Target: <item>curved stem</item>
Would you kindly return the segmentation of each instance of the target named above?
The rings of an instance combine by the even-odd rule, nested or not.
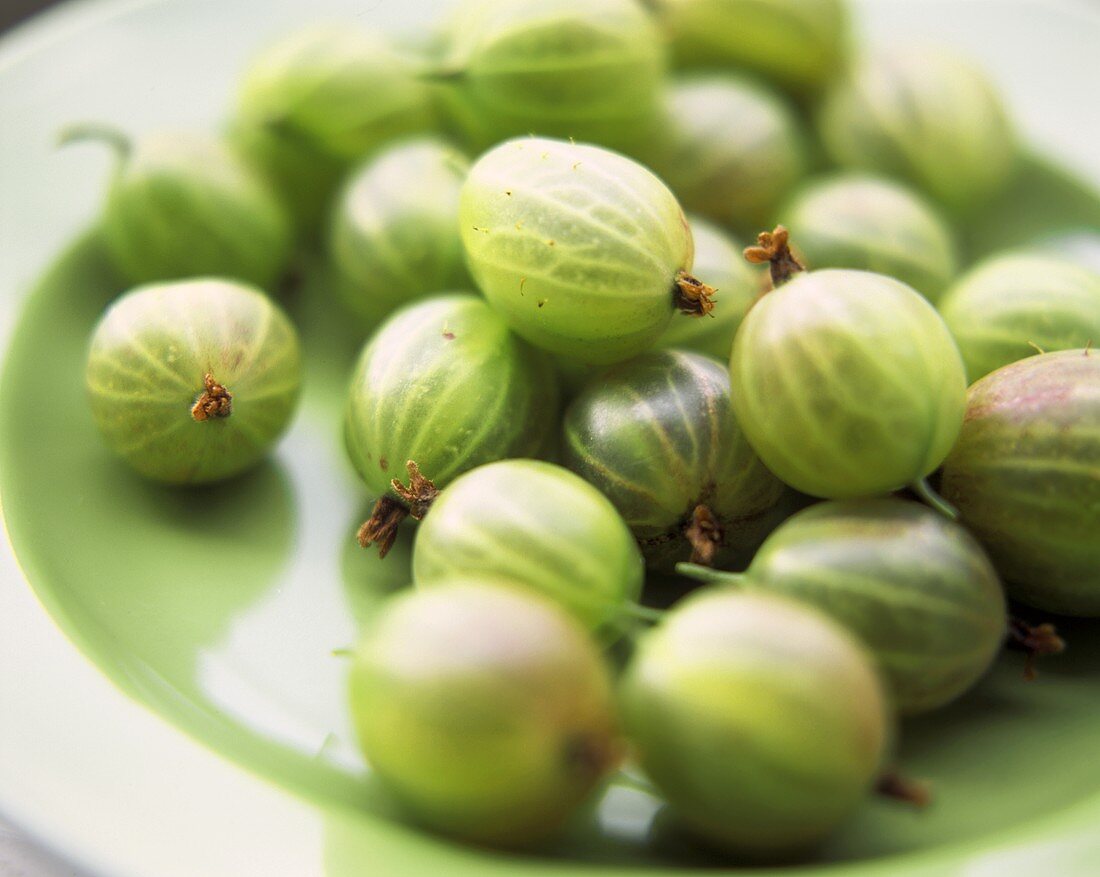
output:
[[[676,564],[675,571],[681,575],[708,584],[743,585],[747,578],[745,574],[718,570],[697,564],[681,562]]]
[[[107,124],[90,122],[72,124],[62,130],[58,137],[58,146],[66,146],[74,143],[97,142],[106,144],[113,149],[120,160],[125,160],[130,154],[132,150],[132,141],[122,130]]]
[[[955,521],[959,519],[959,511],[935,491],[931,487],[926,478],[922,478],[910,485],[910,489],[926,504],[946,517],[950,520]]]
[[[634,619],[654,623],[661,621],[666,613],[666,610],[657,609],[632,602],[623,603],[622,611],[625,616]]]

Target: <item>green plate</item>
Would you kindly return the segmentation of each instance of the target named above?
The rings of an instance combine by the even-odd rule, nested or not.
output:
[[[321,277],[289,304],[305,328],[308,362],[306,404],[272,462],[230,485],[187,492],[146,485],[110,457],[95,435],[81,388],[84,349],[90,326],[122,285],[106,258],[93,222],[109,168],[108,157],[89,147],[56,152],[52,137],[66,123],[91,116],[142,130],[163,124],[214,125],[224,112],[234,75],[257,43],[317,15],[293,0],[237,0],[229,3],[86,0],[65,5],[0,40],[0,353],[0,498],[7,538],[0,541],[0,811],[54,850],[95,872],[112,875],[234,877],[242,875],[602,874],[677,873],[719,865],[677,838],[651,797],[617,786],[555,848],[520,857],[471,850],[411,830],[390,817],[354,747],[344,701],[344,662],[332,652],[352,642],[359,621],[381,596],[406,583],[408,534],[383,565],[350,540],[367,502],[340,450],[338,409],[348,362],[360,339],[341,328]],[[805,873],[908,876],[936,874],[1095,874],[1100,814],[1100,638],[1084,623],[1067,627],[1072,651],[1025,685],[1018,656],[1007,655],[977,691],[939,716],[906,724],[900,756],[908,771],[933,782],[937,802],[923,813],[881,800],[869,803]],[[1082,2],[944,2],[863,3],[863,25],[873,43],[925,37],[970,49],[998,76],[1035,151],[1057,159],[1030,159],[1014,190],[959,234],[972,257],[1001,246],[1040,239],[1095,259],[1100,201],[1086,180],[1100,182],[1100,129],[1095,98],[1100,18]],[[440,3],[326,0],[327,12],[411,30],[436,15]]]

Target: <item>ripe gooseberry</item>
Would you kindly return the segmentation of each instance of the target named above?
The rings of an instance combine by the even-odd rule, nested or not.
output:
[[[598,147],[534,137],[508,141],[489,151],[474,164],[461,192],[460,228],[471,272],[487,299],[519,334],[540,347],[593,365],[624,360],[651,347],[665,329],[677,308],[696,316],[709,312],[711,289],[689,275],[694,254],[691,233],[676,198],[656,176],[628,158]]]
[[[469,469],[504,458],[536,455],[554,429],[559,407],[559,392],[552,366],[545,355],[517,338],[483,299],[470,293],[434,296],[397,311],[381,324],[363,349],[351,382],[345,421],[346,444],[350,459],[369,488],[381,497],[358,535],[363,547],[377,542],[383,557],[395,539],[397,524],[409,514],[420,520],[439,489]],[[395,476],[407,467],[411,481],[406,489]]]
[[[119,298],[108,308],[93,332],[85,375],[93,417],[108,446],[141,474],[154,480],[176,484],[214,482],[237,474],[259,462],[286,428],[296,407],[300,381],[300,357],[297,333],[282,311],[257,289],[227,281],[204,279],[140,287]]]
[[[518,587],[458,578],[431,588],[408,591],[394,597],[370,619],[355,653],[350,678],[350,706],[362,752],[385,785],[416,820],[444,833],[483,843],[515,847],[550,836],[591,794],[618,762],[621,754],[609,671],[597,647],[580,624],[547,598]]]
[[[416,535],[413,553],[413,578],[418,587],[432,587],[458,576],[487,581],[502,579],[512,580],[554,599],[587,627],[610,639],[623,632],[624,619],[640,596],[644,577],[644,563],[632,534],[611,503],[598,490],[563,467],[535,460],[508,460],[481,466],[459,477],[440,493]]]
[[[830,158],[843,167],[876,172],[905,179],[944,205],[959,212],[970,209],[1004,186],[1013,170],[1017,150],[1015,133],[991,81],[968,60],[945,50],[908,49],[870,56],[861,60],[832,90],[820,114],[820,134]]]
[[[620,695],[625,729],[642,767],[684,826],[731,853],[763,858],[799,853],[821,840],[855,810],[877,778],[892,737],[892,720],[882,685],[863,646],[836,622],[806,605],[776,595],[708,587],[677,604],[659,625],[641,638],[622,679]]]
[[[969,380],[973,382],[1003,366],[1041,351],[1050,352],[1081,347],[1093,340],[1100,342],[1100,273],[1038,251],[1019,251],[996,255],[974,267],[954,284],[939,305],[940,312],[957,343],[966,366]]]
[[[384,142],[429,129],[433,121],[430,90],[418,77],[417,62],[398,52],[384,36],[372,30],[343,25],[315,25],[290,34],[266,48],[251,61],[243,76],[229,135],[246,160],[266,175],[285,201],[302,231],[319,227],[343,174]]]
[[[949,226],[926,200],[896,182],[861,173],[844,173],[813,181],[802,188],[783,210],[784,223],[795,237],[799,254],[810,269],[849,268],[871,271],[892,277],[914,288],[933,303],[937,302],[957,271],[957,254]]]
[[[205,276],[226,276],[269,289],[287,264],[292,246],[290,221],[272,190],[218,139],[188,132],[160,131],[132,142],[125,134],[103,125],[75,125],[63,134],[63,143],[96,140],[112,146],[118,161],[108,192],[102,225],[105,242],[116,265],[133,284]]]
[[[948,330],[933,307],[919,293],[897,280],[870,272],[842,269],[803,272],[788,250],[786,229],[760,235],[760,246],[746,252],[753,260],[771,260],[773,277],[782,284],[755,303],[743,321],[734,342],[730,365],[733,407],[748,440],[768,468],[798,491],[825,498],[850,498],[887,493],[919,482],[939,466],[958,436],[965,408],[966,382],[962,361]]]
[[[639,541],[650,566],[668,568],[676,561],[689,559],[708,564],[732,551],[754,546],[762,537],[767,512],[782,496],[784,486],[766,468],[749,445],[733,413],[729,376],[722,364],[700,354],[665,349],[649,353],[605,371],[568,406],[563,425],[563,459],[567,466],[600,489],[615,505]]]
[[[711,74],[680,79],[665,92],[663,134],[656,138],[650,162],[655,172],[670,186],[687,211],[698,212],[711,220],[749,231],[776,220],[776,208],[802,173],[806,162],[804,139],[792,107],[778,95],[751,80],[727,74]]]
[[[642,6],[634,0],[466,0],[456,8],[447,37],[441,80],[443,105],[477,152],[505,139],[530,134],[575,139],[630,151],[654,132],[659,89],[665,68],[665,49],[660,32]]]
[[[719,573],[712,570],[682,567],[679,571],[705,581],[737,584],[799,599],[823,611],[860,638],[875,657],[893,696],[893,703],[905,715],[940,708],[973,686],[989,667],[1005,638],[1006,604],[998,576],[978,543],[959,525],[921,504],[890,498],[822,502],[796,513],[767,537],[744,574]]]
[[[1078,616],[1100,617],[1100,355],[1087,349],[1040,354],[1002,367],[973,384],[968,393],[966,419],[956,445],[944,462],[941,493],[958,508],[961,521],[978,537],[1004,579],[1010,596],[1038,609]]]
[[[337,286],[350,309],[368,320],[375,319],[398,306],[427,293],[470,286],[458,226],[458,193],[468,167],[467,159],[447,144],[435,138],[419,138],[388,147],[367,162],[348,182],[336,207],[329,238],[329,249],[338,274]]]

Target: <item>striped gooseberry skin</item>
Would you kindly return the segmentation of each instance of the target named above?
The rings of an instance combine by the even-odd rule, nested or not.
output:
[[[174,484],[197,484],[224,480],[259,463],[288,425],[297,404],[300,382],[300,353],[296,330],[279,308],[257,289],[213,278],[139,287],[111,304],[94,330],[87,361],[86,382],[94,420],[109,447],[146,478]],[[210,374],[233,396],[230,415],[197,421],[191,411],[203,392],[205,375]]]
[[[677,66],[742,69],[759,75],[797,93],[814,93],[838,71],[847,55],[849,16],[846,0],[670,0],[653,0],[670,32]]]
[[[966,403],[966,380],[961,358],[947,329],[933,307],[911,287],[882,275],[848,269],[828,269],[803,273],[762,297],[747,314],[735,339],[730,367],[734,410],[746,436],[767,467],[792,487],[814,496],[837,499],[885,494],[922,479],[939,466],[960,431]]]
[[[875,657],[892,692],[894,705],[903,713],[914,714],[938,708],[964,693],[985,673],[999,651],[1005,635],[1006,607],[1000,580],[983,550],[964,528],[922,504],[889,498],[822,502],[801,511],[779,526],[762,544],[745,574],[748,585],[808,602],[829,615],[859,637]]]
[[[530,134],[573,139],[630,151],[653,132],[657,118],[658,97],[666,64],[665,42],[652,17],[634,0],[465,0],[455,11],[446,41],[444,68],[449,75],[443,83],[443,104],[477,152],[508,138]]]
[[[674,350],[654,351],[608,370],[592,383],[568,406],[563,425],[563,460],[567,466],[600,489],[611,500],[640,543],[650,567],[665,568],[677,561],[687,561],[693,550],[683,530],[691,524],[696,506],[706,505],[724,532],[718,555],[755,545],[763,536],[756,525],[764,526],[766,512],[778,502],[785,489],[750,447],[733,413],[728,372],[720,363],[700,354]]]
[[[940,312],[956,340],[972,383],[1001,367],[1041,351],[1048,352],[1084,347],[1090,341],[1100,342],[1100,273],[1058,257],[1037,251],[1017,251],[991,257],[973,268],[958,280],[939,304]]]
[[[542,138],[523,138],[502,143],[481,157],[472,168],[460,196],[460,228],[471,271],[484,295],[518,333],[539,347],[593,364],[607,364],[628,358],[652,347],[673,317],[676,274],[692,269],[693,248],[691,233],[676,198],[656,176],[630,159],[601,148]]]
[[[743,231],[753,231],[775,221],[777,208],[804,171],[807,159],[804,137],[793,107],[785,99],[754,81],[733,74],[696,74],[678,79],[666,90],[661,136],[656,139],[651,162],[654,171],[668,184],[686,210]]]
[[[457,478],[433,501],[431,511],[417,530],[413,554],[413,578],[418,587],[433,587],[459,575],[482,580],[509,579],[552,598],[590,629],[607,639],[623,633],[623,606],[640,598],[644,577],[644,564],[635,539],[611,503],[591,485],[565,468],[537,460],[507,460],[479,467]]]
[[[944,464],[941,494],[959,510],[961,521],[979,538],[1004,579],[1010,596],[1036,608],[1076,616],[1100,617],[1100,357],[1095,351],[1073,350],[1045,354],[1017,361],[988,375],[970,387],[966,419],[959,440]]]
[[[695,249],[693,271],[715,288],[715,308],[704,320],[676,314],[655,345],[660,348],[678,348],[708,355],[723,361],[728,360],[736,332],[744,316],[761,291],[762,273],[750,266],[743,257],[741,245],[720,228],[701,218],[689,215]]]
[[[847,268],[874,271],[907,283],[935,304],[956,275],[958,260],[950,227],[927,200],[895,181],[857,172],[847,172],[813,181],[801,189],[782,212],[783,219],[808,269]]]
[[[292,245],[290,223],[284,209],[266,183],[217,139],[189,132],[162,131],[140,138],[120,159],[108,193],[103,222],[105,242],[117,266],[133,284],[211,276],[233,278],[268,289],[287,265]]]
[[[868,795],[890,746],[893,722],[884,688],[864,647],[835,621],[806,605],[776,595],[706,587],[676,605],[659,625],[641,638],[620,684],[624,726],[641,766],[683,824],[726,851],[767,859],[806,851],[846,819]]]
[[[1015,131],[990,80],[968,60],[946,50],[913,48],[864,57],[830,93],[820,115],[820,134],[831,159],[843,167],[872,171],[905,179],[948,208],[964,212],[1003,187],[1014,168],[1017,150]]]
[[[336,206],[329,239],[329,250],[338,275],[338,287],[350,309],[370,321],[413,299],[440,290],[466,288],[470,284],[458,229],[458,197],[469,163],[457,150],[437,138],[416,138],[385,149],[371,159],[349,180]]]
[[[408,590],[391,598],[369,621],[354,654],[348,687],[352,718],[363,753],[385,786],[417,821],[446,834],[486,844],[513,847],[532,843],[553,834],[617,766],[621,752],[610,672],[597,646],[582,626],[551,600],[518,586],[458,577],[432,588]]]
[[[415,460],[424,476],[440,488],[468,469],[501,459],[536,455],[555,425],[560,402],[554,372],[545,355],[516,338],[482,298],[468,293],[434,296],[395,312],[379,327],[364,348],[352,378],[345,422],[345,437],[350,459],[369,488],[379,496],[394,495],[390,479],[404,476],[406,461]]]

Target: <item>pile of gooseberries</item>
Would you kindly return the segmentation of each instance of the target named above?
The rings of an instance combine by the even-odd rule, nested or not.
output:
[[[117,154],[102,220],[102,242],[132,288],[109,306],[93,332],[85,373],[92,413],[108,447],[145,478],[177,486],[229,479],[260,461],[291,423],[303,378],[293,276],[314,270],[343,322],[362,344],[348,372],[341,428],[348,457],[374,505],[357,538],[385,557],[402,527],[416,528],[407,588],[368,618],[351,661],[349,704],[364,758],[412,822],[472,842],[511,847],[545,840],[627,768],[640,770],[683,830],[733,857],[772,860],[807,855],[877,789],[906,787],[892,771],[899,717],[940,709],[978,685],[1007,640],[1039,655],[1061,649],[1056,632],[1009,617],[1005,595],[1036,611],[1100,617],[1100,352],[1100,276],[1054,251],[1018,250],[972,265],[957,233],[975,209],[1009,185],[1019,152],[1009,119],[987,78],[963,58],[922,48],[881,56],[853,49],[846,3],[778,0],[463,0],[438,35],[413,47],[352,26],[313,27],[265,49],[248,69],[223,137],[157,132],[135,140],[105,125],[76,125],[66,139],[100,139]],[[688,596],[671,604],[660,583],[675,575]]]

